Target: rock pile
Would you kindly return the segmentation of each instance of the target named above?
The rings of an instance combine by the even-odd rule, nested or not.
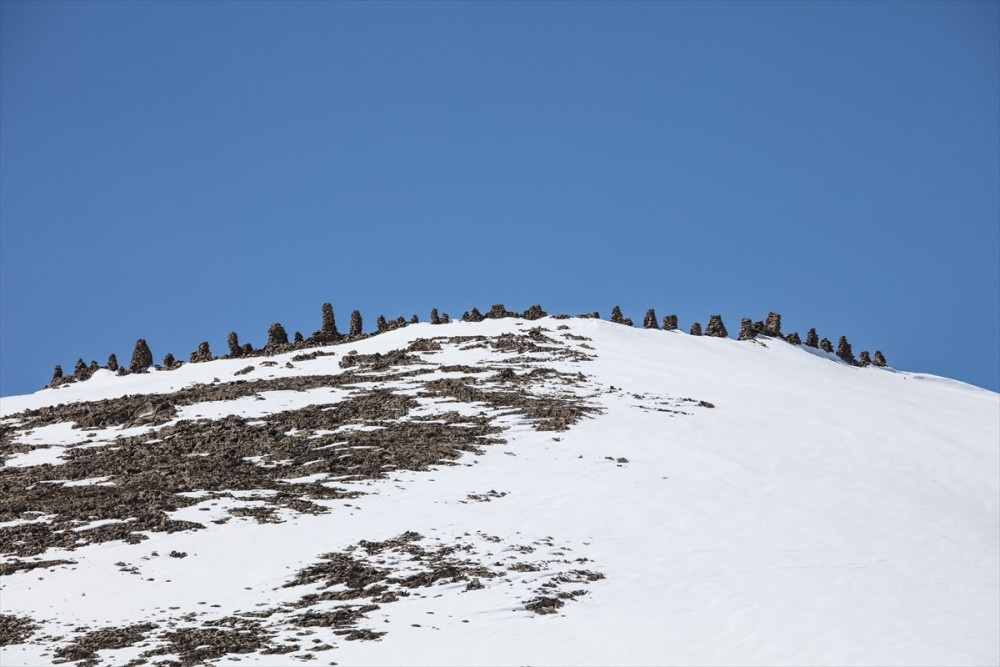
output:
[[[147,343],[144,339],[138,339],[135,345],[129,368],[130,372],[135,373],[143,373],[148,372],[149,367],[153,366],[153,357]]]
[[[656,314],[654,309],[650,308],[646,313],[644,317],[643,324],[643,329],[658,329],[659,327]]]
[[[721,315],[716,315],[711,315],[707,324],[705,332],[706,336],[722,338],[728,338],[728,332],[723,322]]]

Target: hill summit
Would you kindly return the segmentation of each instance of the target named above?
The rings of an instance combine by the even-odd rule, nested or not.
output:
[[[742,322],[737,340],[713,317],[698,336],[681,332],[674,317],[647,313],[642,329],[589,317],[550,317],[539,309],[516,317],[502,309],[429,323],[380,319],[376,335],[364,335],[359,321],[343,334],[325,308],[322,328],[308,338],[272,326],[265,348],[246,348],[231,334],[229,355],[216,359],[204,344],[184,363],[153,365],[145,350],[129,371],[83,365],[75,380],[0,402],[0,660],[4,665],[397,664],[994,664],[1000,660],[1000,396],[948,379],[862,364],[849,348],[781,333],[780,318]]]

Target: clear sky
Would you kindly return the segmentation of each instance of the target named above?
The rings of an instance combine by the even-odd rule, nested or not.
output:
[[[320,305],[331,300],[342,330],[356,307],[371,328],[376,317],[461,311],[500,302],[519,310],[537,302],[551,312],[608,312],[615,303],[638,322],[648,307],[679,315],[682,328],[720,312],[734,335],[741,317],[782,312],[786,331],[816,327],[822,337],[848,336],[856,352],[881,348],[893,367],[954,377],[997,391],[1000,379],[1000,2],[554,3],[168,3],[24,2],[0,1],[0,395],[27,393],[46,385],[56,362],[70,373],[77,358],[128,361],[136,338],[146,337],[158,362],[167,351],[184,360],[202,339],[221,355],[229,330],[259,347],[272,320],[308,335],[320,327]]]

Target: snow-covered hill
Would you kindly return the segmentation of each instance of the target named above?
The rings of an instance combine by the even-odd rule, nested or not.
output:
[[[354,342],[249,359],[223,359],[119,378],[104,369],[85,381],[2,400],[0,491],[0,661],[5,667],[82,660],[92,664],[590,665],[747,664],[923,665],[1000,664],[1000,396],[944,378],[845,364],[832,355],[765,337],[749,342],[627,327],[595,319],[507,319],[417,325]]]

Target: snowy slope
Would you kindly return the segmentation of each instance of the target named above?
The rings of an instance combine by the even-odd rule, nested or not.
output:
[[[0,548],[5,553],[0,602],[8,645],[0,648],[0,664],[29,666],[87,658],[109,664],[498,664],[764,664],[905,665],[1000,664],[1000,396],[941,377],[846,365],[831,355],[768,338],[745,342],[626,327],[592,319],[507,319],[476,323],[420,324],[344,344],[251,359],[225,359],[119,378],[104,370],[88,381],[3,400],[1,489],[18,514],[0,516]],[[170,479],[171,446],[189,492],[133,501],[154,503],[134,516],[73,508],[84,494],[125,492],[131,478]],[[172,413],[157,421],[118,418],[76,429],[65,413],[24,411],[100,399],[172,403]],[[211,458],[233,428],[248,442],[267,437],[287,453]],[[427,465],[420,452],[444,437],[460,449]],[[228,486],[227,467],[259,473],[259,487]],[[59,488],[60,500],[33,513],[20,512],[44,490]],[[213,464],[200,469],[189,463],[201,455]]]

